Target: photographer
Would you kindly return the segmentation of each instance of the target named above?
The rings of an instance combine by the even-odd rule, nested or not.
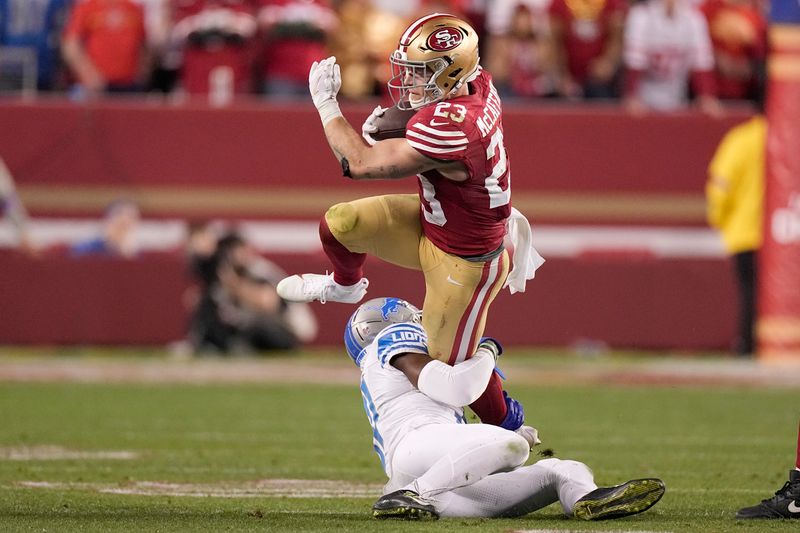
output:
[[[294,349],[301,343],[312,339],[316,333],[316,321],[307,306],[287,303],[278,296],[274,288],[274,281],[285,275],[277,266],[261,257],[238,234],[230,233],[216,240],[216,249],[209,255],[190,252],[190,260],[196,273],[206,273],[200,276],[204,285],[190,324],[189,339],[195,351],[228,353]],[[190,243],[198,240],[197,235],[190,237]]]

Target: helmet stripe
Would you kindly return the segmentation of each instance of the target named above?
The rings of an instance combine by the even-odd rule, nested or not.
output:
[[[428,21],[435,18],[448,17],[457,18],[453,15],[440,13],[435,13],[423,17],[411,24],[401,37],[399,43],[403,52],[406,52],[410,43],[410,39],[418,29]]]
[[[348,321],[347,327],[345,329],[344,340],[346,349],[349,355],[357,366],[360,366],[360,356],[363,350],[363,348],[353,335],[351,327],[351,321]]]

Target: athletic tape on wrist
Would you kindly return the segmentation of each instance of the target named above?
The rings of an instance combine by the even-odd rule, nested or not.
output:
[[[329,122],[335,118],[343,116],[338,105],[338,102],[334,99],[330,99],[322,102],[317,108],[319,114],[324,127]]]

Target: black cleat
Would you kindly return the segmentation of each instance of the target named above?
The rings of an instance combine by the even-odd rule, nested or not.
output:
[[[665,485],[659,478],[636,479],[613,487],[601,487],[587,494],[576,502],[573,512],[575,517],[585,520],[598,520],[619,518],[643,512],[651,507],[660,500],[665,491]]]
[[[378,499],[373,506],[373,516],[378,519],[426,520],[436,520],[440,517],[433,505],[419,496],[416,492],[409,490],[399,490],[394,492],[387,494]]]
[[[740,509],[736,514],[736,519],[800,519],[800,471],[796,470],[790,470],[789,480],[775,494],[772,498],[766,499],[757,505]]]

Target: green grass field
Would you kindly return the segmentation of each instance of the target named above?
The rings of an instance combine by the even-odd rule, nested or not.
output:
[[[556,506],[515,520],[443,520],[427,524],[379,523],[368,512],[384,480],[361,404],[354,367],[343,357],[315,355],[277,360],[282,365],[299,369],[295,376],[199,383],[119,376],[107,384],[102,376],[63,379],[56,371],[50,380],[5,375],[0,385],[0,531],[501,531],[524,530],[719,532],[800,531],[797,521],[745,522],[733,519],[734,510],[768,496],[782,484],[793,461],[800,401],[800,389],[756,386],[688,386],[570,382],[570,372],[582,375],[594,369],[645,368],[660,361],[644,359],[579,360],[552,354],[542,357],[517,351],[506,361],[509,391],[525,405],[529,422],[539,428],[544,444],[560,457],[585,461],[594,471],[598,484],[612,484],[636,477],[657,476],[665,480],[668,492],[658,506],[640,515],[617,521],[590,523],[564,518]],[[54,357],[0,354],[0,369],[21,361],[93,367],[94,359],[74,355]],[[157,356],[123,356],[130,369],[159,362]],[[324,385],[309,374],[315,368],[339,377]],[[191,368],[198,363],[164,363],[167,373]],[[276,359],[263,363],[268,375]],[[258,361],[247,361],[248,368],[261,368]],[[341,378],[353,374],[352,385]]]

